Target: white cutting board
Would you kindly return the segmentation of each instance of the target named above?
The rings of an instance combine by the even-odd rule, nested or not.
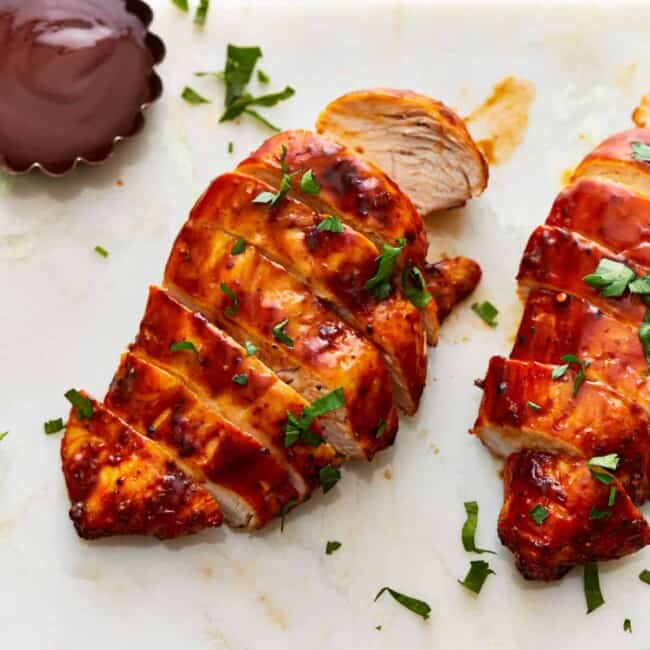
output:
[[[198,29],[167,0],[156,0],[154,30],[166,40],[168,55],[160,69],[165,85],[163,100],[149,113],[147,130],[100,169],[82,169],[60,181],[33,174],[2,185],[0,192],[0,431],[11,430],[0,446],[0,642],[3,648],[54,650],[352,649],[557,650],[648,648],[650,588],[636,577],[650,562],[647,551],[600,568],[606,605],[586,617],[580,570],[550,586],[527,584],[517,574],[510,553],[499,545],[495,530],[501,495],[500,464],[469,434],[480,396],[472,381],[483,374],[491,353],[508,353],[520,313],[513,279],[528,232],[543,220],[560,185],[560,175],[604,136],[630,126],[629,114],[642,93],[650,90],[650,6],[646,3],[542,3],[456,2],[452,4],[366,1],[240,2],[213,0],[207,27]],[[506,75],[515,74],[535,82],[537,93],[524,143],[507,164],[492,169],[489,189],[481,199],[430,222],[434,253],[463,254],[479,259],[485,275],[476,297],[494,302],[500,310],[498,329],[489,330],[464,304],[445,325],[439,347],[430,354],[430,378],[418,417],[403,420],[397,445],[369,466],[350,465],[336,489],[291,513],[283,535],[276,523],[256,536],[221,529],[170,543],[133,539],[84,543],[74,534],[59,464],[59,436],[45,437],[42,422],[68,413],[63,391],[77,385],[102,396],[125,346],[136,333],[149,283],[158,282],[172,241],[194,200],[210,180],[255,147],[269,134],[252,122],[218,125],[223,90],[217,81],[193,78],[193,71],[222,69],[226,42],[263,47],[263,65],[275,88],[293,84],[297,96],[266,114],[283,127],[310,127],[322,105],[346,90],[377,85],[409,87],[444,100],[466,114]],[[464,552],[459,539],[466,499],[480,502],[479,544],[500,552],[488,560],[494,569],[478,599],[457,584],[475,557]],[[426,623],[387,597],[373,604],[373,596],[384,584],[430,602],[433,614]],[[178,97],[185,83],[216,100],[212,106],[191,107]],[[323,546],[330,539],[343,542],[338,553],[326,557]],[[106,261],[91,250],[97,243],[111,251]],[[623,619],[632,619],[634,635],[622,632]],[[235,141],[235,155],[227,154],[228,141]]]

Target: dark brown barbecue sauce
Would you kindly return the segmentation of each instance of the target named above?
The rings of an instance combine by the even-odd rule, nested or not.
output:
[[[24,171],[36,162],[52,173],[64,173],[79,156],[91,162],[100,161],[110,153],[115,138],[133,135],[142,125],[141,107],[157,98],[161,90],[160,82],[151,67],[163,58],[164,48],[161,41],[146,31],[153,15],[147,5],[137,0],[0,0],[0,156],[11,170]]]

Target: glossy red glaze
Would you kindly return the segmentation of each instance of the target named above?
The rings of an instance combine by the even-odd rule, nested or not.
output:
[[[639,550],[650,542],[650,531],[645,520],[616,479],[608,486],[595,479],[583,459],[528,450],[508,457],[504,472],[504,503],[499,518],[498,532],[502,542],[515,554],[519,570],[526,579],[553,580],[562,576],[576,564],[594,560],[611,560]],[[537,524],[529,514],[536,505],[546,508],[548,516],[542,524]],[[595,520],[589,516],[594,508],[612,513],[607,517]],[[618,493],[613,507],[608,507],[610,487],[615,487]]]
[[[161,40],[146,32],[152,13],[147,5],[137,0],[0,0],[0,156],[11,170],[24,171],[36,162],[54,174],[63,173],[73,166],[76,158],[81,157],[91,162],[103,160],[112,150],[114,138],[133,135],[142,125],[141,107],[157,98],[163,88],[151,67],[165,55]]]

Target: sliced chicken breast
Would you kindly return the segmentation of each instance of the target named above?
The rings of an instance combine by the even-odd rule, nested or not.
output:
[[[535,288],[549,288],[584,298],[603,311],[621,320],[637,324],[642,321],[647,308],[638,295],[626,294],[615,299],[603,297],[598,289],[586,283],[584,277],[594,272],[600,260],[604,258],[623,263],[639,274],[644,275],[643,269],[610,250],[568,230],[552,226],[540,226],[531,235],[521,262],[517,279],[521,287],[527,290]]]
[[[342,144],[308,131],[296,130],[282,132],[268,139],[254,152],[238,166],[238,171],[255,177],[278,188],[283,174],[283,162],[288,173],[301,175],[311,169],[320,189],[313,195],[300,190],[299,176],[293,180],[291,194],[320,213],[337,215],[351,227],[363,234],[379,248],[385,244],[394,246],[399,239],[405,240],[404,250],[398,261],[400,269],[408,263],[422,267],[426,259],[428,240],[423,221],[408,198],[383,171]]]
[[[512,551],[516,558],[518,568],[525,578],[550,581],[560,578],[574,566],[597,559],[601,561],[615,559],[639,550],[650,542],[650,531],[644,518],[634,505],[618,480],[611,474],[611,483],[605,484],[594,477],[585,460],[565,455],[526,450],[508,457],[504,471],[504,503],[499,517],[498,530],[502,543]],[[612,488],[615,494],[614,503],[610,505]],[[536,509],[536,519],[530,514]]]
[[[391,443],[397,428],[397,415],[393,404],[389,374],[378,350],[344,322],[284,269],[264,256],[251,245],[239,254],[231,253],[238,239],[221,231],[204,229],[190,220],[183,228],[176,241],[165,271],[165,286],[186,303],[195,307],[241,342],[250,339],[259,349],[258,357],[307,400],[313,402],[333,391],[342,389],[345,405],[323,416],[321,420],[326,438],[345,456],[372,458],[375,452]],[[417,407],[423,383],[410,378],[408,397],[413,401],[404,405],[408,409]],[[378,437],[376,432],[381,429],[383,433]]]
[[[650,267],[650,199],[638,196],[625,187],[608,181],[585,177],[565,189],[557,198],[546,221],[547,225],[558,226],[578,233],[625,257],[629,260]]]
[[[586,380],[575,393],[576,370],[571,369],[558,379],[553,379],[552,372],[558,366],[493,357],[483,384],[484,395],[473,431],[494,453],[504,457],[527,448],[543,451],[563,453],[587,460],[591,458],[616,453],[620,459],[616,475],[635,502],[641,503],[647,498],[650,466],[650,429],[646,412],[602,382]]]
[[[152,535],[162,538],[172,538],[197,532],[207,527],[220,526],[223,518],[218,505],[212,496],[181,469],[170,454],[156,443],[139,434],[106,408],[83,393],[80,396],[90,404],[92,415],[78,415],[75,408],[71,410],[61,448],[63,471],[71,503],[70,516],[80,537],[90,539],[114,535]]]
[[[612,318],[583,300],[563,294],[545,291],[535,291],[529,297],[511,355],[513,359],[538,361],[543,363],[562,364],[562,355],[571,354],[589,363],[586,372],[587,377],[606,383],[625,395],[650,412],[650,381],[645,353],[639,340],[637,328]]]
[[[241,247],[252,244],[272,260],[282,265],[328,304],[348,323],[352,325],[379,348],[390,371],[397,403],[412,410],[425,382],[426,370],[426,340],[418,308],[394,289],[382,301],[364,286],[376,274],[378,250],[362,234],[340,223],[340,233],[319,229],[325,218],[298,201],[288,198],[272,208],[253,202],[261,193],[273,191],[271,187],[252,177],[231,173],[218,177],[195,205],[190,217],[193,233],[205,230],[207,239],[220,230],[242,240]],[[238,256],[232,256],[232,266],[238,266]]]
[[[650,130],[641,128],[634,128],[617,134],[607,139],[586,156],[575,171],[573,178],[575,180],[587,177],[594,179],[610,181],[623,185],[640,195],[650,197],[650,162],[634,154],[634,143],[650,146]]]
[[[340,464],[330,444],[324,443],[315,446],[301,439],[290,446],[285,446],[285,436],[289,415],[299,420],[309,403],[282,381],[254,356],[246,356],[246,351],[230,337],[213,325],[202,314],[189,310],[158,287],[151,287],[148,302],[138,335],[130,350],[133,355],[165,370],[186,383],[198,396],[234,425],[252,435],[265,447],[273,451],[276,458],[281,458],[300,499],[305,499],[319,483],[319,473],[324,466]],[[316,438],[322,437],[322,430],[315,420],[310,429]],[[172,345],[184,342],[188,349],[179,349]]]
[[[440,102],[412,91],[383,88],[376,88],[348,93],[332,101],[319,115],[316,125],[317,131],[361,154],[387,173],[410,199],[422,215],[464,204],[466,200],[480,195],[485,189],[488,179],[488,166],[461,118],[452,110]]]
[[[123,357],[104,401],[105,405],[140,433],[155,441],[192,471],[193,477],[203,482],[208,481],[206,487],[218,501],[228,524],[235,527],[259,528],[281,512],[287,505],[298,499],[298,494],[290,481],[289,473],[270,448],[265,447],[255,438],[227,421],[175,376],[127,352]]]

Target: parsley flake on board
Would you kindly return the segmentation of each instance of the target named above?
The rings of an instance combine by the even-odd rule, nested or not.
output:
[[[464,502],[465,511],[467,516],[461,531],[461,539],[464,549],[469,552],[495,554],[493,551],[476,547],[475,537],[478,521],[479,506],[476,501]]]
[[[173,4],[182,11],[187,12],[189,11],[188,0],[172,0]]]
[[[108,251],[103,247],[101,245],[97,245],[94,247],[94,251],[101,256],[105,258],[107,258],[109,255]]]
[[[191,351],[197,354],[199,353],[198,349],[192,341],[186,340],[175,342],[170,343],[170,352]]]
[[[640,162],[650,162],[650,147],[648,144],[638,141],[631,142],[632,154],[632,158]]]
[[[320,469],[319,474],[320,485],[324,494],[328,492],[337,484],[341,477],[341,473],[338,467],[331,465],[326,465]]]
[[[258,68],[257,75],[258,81],[263,84],[266,84],[270,82],[270,78],[263,70],[259,69]]]
[[[210,100],[206,99],[193,89],[187,85],[182,92],[181,97],[188,103],[196,105],[201,104],[210,103]]]
[[[388,592],[396,601],[409,610],[423,618],[424,620],[428,619],[431,611],[431,607],[426,602],[401,593],[388,587],[383,587],[377,594],[374,600],[375,603],[385,592]]]
[[[625,632],[632,633],[632,627],[631,620],[627,618],[624,621],[623,625],[623,629]]]
[[[281,91],[256,97],[246,93],[241,96],[228,105],[224,112],[220,117],[219,122],[232,121],[244,113],[246,113],[258,119],[260,115],[248,109],[252,106],[272,107],[283,101],[289,99],[295,94],[295,90],[291,86],[287,86]],[[271,123],[264,122],[267,126]]]
[[[65,426],[62,418],[58,418],[53,420],[47,421],[44,424],[44,430],[45,434],[50,435],[58,432],[64,429]]]
[[[333,216],[327,216],[317,225],[317,230],[322,231],[330,232],[339,234],[344,232],[344,227],[342,222],[339,217]]]
[[[650,570],[644,569],[639,575],[639,579],[643,582],[647,584],[650,584]]]
[[[470,568],[464,580],[463,581],[457,580],[463,586],[474,593],[479,594],[488,576],[495,573],[489,566],[488,562],[482,560],[470,561]]]
[[[275,340],[283,344],[287,347],[291,349],[294,347],[294,342],[284,331],[290,319],[286,318],[281,321],[272,327],[272,334]]]
[[[227,295],[231,301],[231,306],[224,309],[224,313],[228,316],[234,317],[238,313],[239,307],[239,303],[237,295],[226,283],[222,282],[221,281],[220,286],[221,291]]]
[[[341,542],[337,541],[327,541],[326,545],[326,549],[325,551],[327,555],[331,555],[336,551],[342,546]]]
[[[281,512],[281,516],[280,531],[283,532],[285,524],[286,516],[297,506],[299,502],[293,498],[285,504],[282,508]]]
[[[377,269],[375,275],[368,280],[364,286],[373,296],[379,300],[385,300],[391,292],[391,279],[397,258],[402,251],[406,243],[405,239],[401,238],[396,241],[397,246],[383,245],[381,253],[377,260]]]
[[[471,310],[480,317],[489,327],[494,328],[497,326],[496,317],[498,314],[498,310],[488,300],[481,303],[475,303],[471,305]]]
[[[94,412],[92,401],[88,398],[79,393],[76,389],[69,389],[64,395],[69,402],[74,406],[77,418],[82,419],[91,418]]]
[[[194,23],[200,26],[204,26],[206,20],[210,5],[210,0],[199,0],[199,4],[196,10],[194,18]]]
[[[302,193],[310,195],[319,193],[321,188],[317,180],[314,175],[313,170],[310,168],[302,175],[300,184]]]
[[[540,504],[536,504],[529,512],[530,518],[539,526],[543,524],[545,520],[549,517],[549,513],[547,509]]]
[[[599,580],[598,566],[596,562],[591,561],[584,564],[583,583],[584,592],[587,606],[587,614],[591,613],[605,603],[604,599],[601,592]]]
[[[5,438],[6,438],[9,433],[9,431],[5,431],[0,433],[0,441],[1,441]]]
[[[415,306],[421,310],[425,308],[433,298],[427,289],[425,280],[422,273],[418,267],[407,265],[402,272],[402,289],[405,297]]]
[[[234,150],[234,144],[232,141],[228,143],[228,145],[227,149],[228,153],[232,154]]]

